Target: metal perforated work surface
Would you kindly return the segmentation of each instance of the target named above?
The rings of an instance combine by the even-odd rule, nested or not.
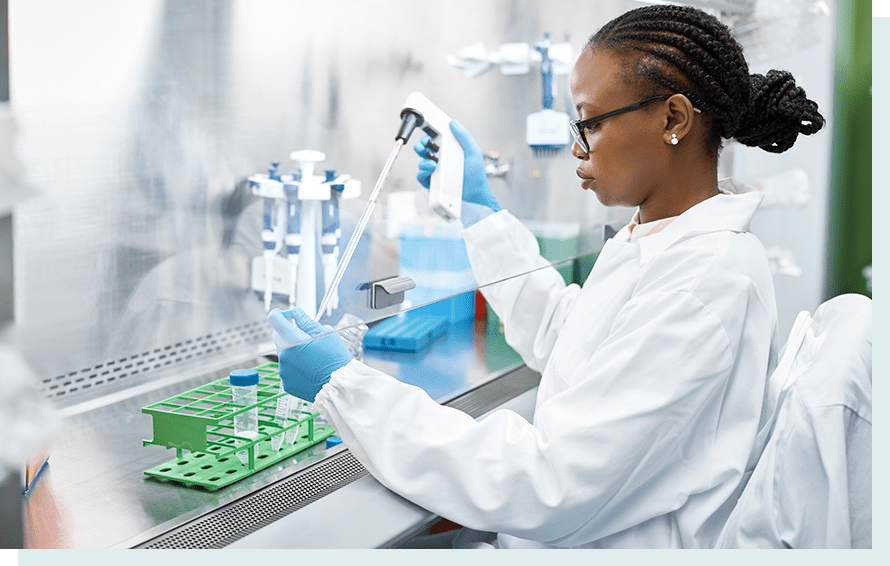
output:
[[[258,344],[269,340],[268,324],[264,320],[243,325],[146,351],[123,358],[111,360],[86,368],[42,380],[41,384],[43,393],[46,397],[58,397],[79,391],[104,386],[131,377],[163,369],[216,353],[241,344]]]
[[[368,471],[346,450],[288,478],[153,539],[136,547],[150,549],[189,549],[222,548],[366,475]],[[445,404],[476,417],[500,406],[505,402],[537,386],[541,375],[525,366],[521,366]]]
[[[155,549],[196,549],[221,548],[289,514],[362,477],[369,472],[347,451],[328,459],[302,473],[267,487],[262,490],[142,545],[136,548]]]

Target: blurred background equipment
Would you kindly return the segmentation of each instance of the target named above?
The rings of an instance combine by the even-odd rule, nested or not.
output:
[[[16,347],[15,318],[15,263],[14,218],[16,208],[37,195],[36,191],[26,185],[24,168],[17,155],[16,146],[19,129],[9,102],[8,4],[3,1],[0,5],[0,432],[0,544],[0,548],[9,549],[24,548],[22,493],[27,493],[34,484],[47,462],[49,452],[46,444],[57,425],[58,419],[49,402],[37,387],[37,377]]]

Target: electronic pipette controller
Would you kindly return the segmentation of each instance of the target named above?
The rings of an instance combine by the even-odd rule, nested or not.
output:
[[[406,144],[415,127],[419,127],[432,138],[437,149],[432,152],[432,158],[437,161],[437,166],[430,179],[429,207],[445,220],[451,222],[460,218],[463,183],[464,151],[450,129],[451,118],[421,93],[413,92],[406,98],[401,115],[403,122],[396,139],[402,139]]]

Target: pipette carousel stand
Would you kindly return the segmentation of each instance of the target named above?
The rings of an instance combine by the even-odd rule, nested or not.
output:
[[[339,200],[359,197],[361,190],[361,182],[346,175],[337,176],[333,170],[327,170],[324,176],[313,176],[315,164],[325,159],[325,153],[312,150],[302,150],[291,153],[290,158],[299,164],[298,172],[288,175],[278,175],[278,162],[273,162],[268,174],[256,174],[249,177],[249,188],[253,194],[264,198],[263,255],[253,258],[251,269],[251,287],[263,299],[268,312],[274,299],[286,302],[289,309],[298,306],[315,318],[317,313],[316,258],[320,245],[325,285],[329,286],[333,280],[340,252],[338,244],[340,233]],[[336,293],[328,306],[328,314],[337,307]]]

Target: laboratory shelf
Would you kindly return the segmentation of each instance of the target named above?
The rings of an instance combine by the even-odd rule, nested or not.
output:
[[[267,363],[254,368],[259,374],[256,403],[249,405],[238,405],[233,402],[231,385],[227,376],[143,407],[142,412],[153,416],[153,440],[143,440],[143,446],[158,445],[176,449],[176,458],[145,470],[145,474],[154,478],[212,490],[220,489],[290,457],[332,436],[335,432],[332,427],[314,423],[319,413],[306,410],[305,404],[296,411],[290,411],[285,423],[279,424],[275,418],[277,400],[286,395],[282,390],[277,363]],[[259,416],[259,429],[257,438],[240,436],[234,432],[235,415],[257,408]],[[239,452],[247,456],[247,461],[242,463],[238,456]],[[287,440],[279,439],[282,433]]]

